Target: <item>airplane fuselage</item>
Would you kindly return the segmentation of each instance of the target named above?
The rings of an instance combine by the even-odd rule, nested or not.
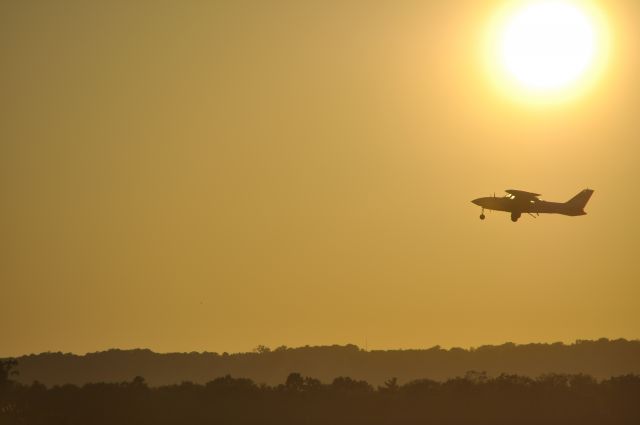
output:
[[[540,200],[534,201],[528,200],[512,199],[505,197],[485,197],[477,198],[471,202],[486,209],[500,211],[515,213],[533,213],[531,214],[544,213],[559,214],[571,216],[585,215],[586,212],[568,208],[565,203],[553,202]]]

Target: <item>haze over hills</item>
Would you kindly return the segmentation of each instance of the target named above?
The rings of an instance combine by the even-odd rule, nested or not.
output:
[[[46,385],[71,383],[79,385],[90,382],[117,382],[130,380],[136,376],[143,376],[151,386],[163,385],[184,382],[204,383],[225,375],[249,378],[257,383],[278,384],[292,371],[328,382],[339,376],[346,376],[379,385],[391,377],[397,377],[400,383],[421,378],[443,380],[464,375],[468,370],[485,371],[490,377],[505,373],[535,377],[548,373],[584,373],[599,379],[632,373],[640,374],[640,340],[609,340],[604,338],[596,341],[578,340],[574,344],[554,343],[540,343],[520,345],[509,343],[495,346],[489,345],[468,349],[457,348],[443,349],[438,346],[427,349],[366,351],[354,345],[310,346],[295,348],[279,347],[273,350],[263,346],[250,353],[156,353],[147,349],[123,350],[115,349],[81,355],[48,352],[18,357],[19,382],[30,383],[36,380]]]

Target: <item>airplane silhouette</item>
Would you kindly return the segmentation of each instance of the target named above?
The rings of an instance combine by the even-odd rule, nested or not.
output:
[[[590,189],[585,189],[568,201],[563,203],[557,202],[550,202],[539,199],[540,194],[517,190],[510,189],[505,191],[507,195],[503,197],[484,197],[475,199],[470,202],[482,207],[482,211],[480,217],[481,220],[485,220],[484,209],[511,212],[511,221],[515,222],[519,219],[523,212],[535,217],[533,213],[537,215],[543,213],[560,214],[570,216],[586,215],[584,208],[592,195],[594,191]]]

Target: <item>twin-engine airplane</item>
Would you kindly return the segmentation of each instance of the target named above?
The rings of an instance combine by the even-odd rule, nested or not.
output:
[[[485,220],[484,209],[511,212],[511,221],[515,222],[521,217],[522,213],[527,213],[535,218],[534,214],[544,213],[559,214],[570,216],[586,215],[584,208],[592,195],[594,191],[590,189],[585,189],[568,201],[563,203],[555,202],[550,202],[539,199],[540,194],[517,190],[510,189],[505,191],[507,195],[503,197],[486,197],[474,199],[470,202],[482,207],[482,211],[480,217],[481,220]]]

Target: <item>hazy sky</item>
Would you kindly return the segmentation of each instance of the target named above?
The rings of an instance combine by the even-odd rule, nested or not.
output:
[[[613,47],[605,73],[589,91],[570,101],[540,107],[513,100],[493,85],[481,66],[479,40],[499,2],[459,1],[77,1],[7,1],[0,3],[0,345],[0,356],[52,350],[83,352],[112,348],[146,347],[160,351],[245,351],[257,346],[353,343],[371,348],[398,348],[585,339],[603,337],[640,338],[640,1],[601,1],[611,29]],[[585,217],[546,216],[511,222],[507,214],[494,212],[483,223],[471,199],[514,188],[540,192],[546,200],[565,201],[587,186],[595,190]]]

